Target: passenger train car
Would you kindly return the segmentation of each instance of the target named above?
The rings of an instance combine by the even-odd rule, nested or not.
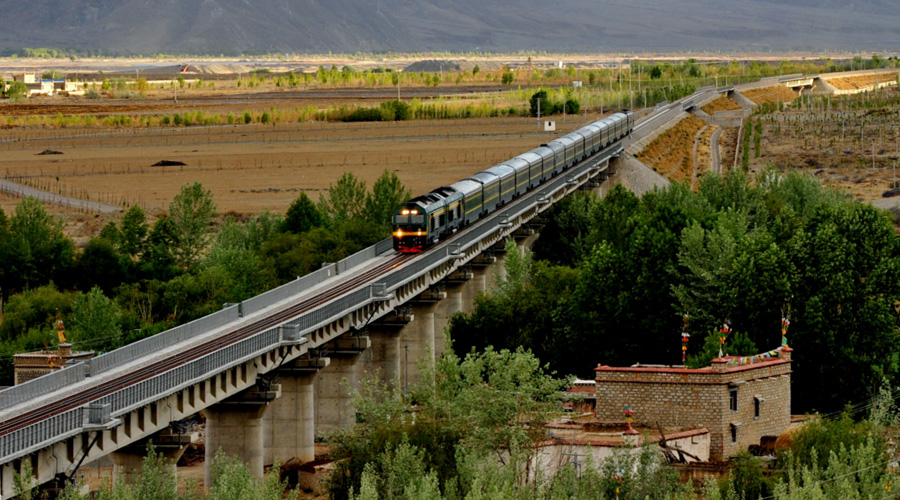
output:
[[[634,123],[633,113],[627,110],[609,116],[556,139],[449,186],[445,186],[408,201],[397,210],[393,219],[393,248],[397,251],[406,253],[421,252],[465,226],[488,214],[579,162],[631,133]]]

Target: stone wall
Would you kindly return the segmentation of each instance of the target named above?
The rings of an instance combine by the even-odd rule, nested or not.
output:
[[[710,430],[710,460],[723,460],[759,442],[763,436],[778,436],[790,426],[790,350],[781,351],[779,357],[745,365],[728,366],[729,358],[714,360],[712,367],[699,369],[667,367],[615,367],[601,366],[596,369],[597,397],[596,416],[600,419],[622,418],[624,405],[630,405],[637,423],[649,426],[661,425],[688,428],[705,427]],[[737,411],[731,408],[731,391],[736,392]],[[736,440],[732,439],[732,427],[736,430]],[[759,416],[755,415],[758,400]]]

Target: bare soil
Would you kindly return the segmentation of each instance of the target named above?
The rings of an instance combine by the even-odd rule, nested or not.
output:
[[[885,82],[897,81],[898,73],[879,73],[875,74],[847,77],[829,78],[825,78],[828,82],[839,90],[852,90],[859,89]]]
[[[704,121],[692,115],[686,118],[670,129],[661,134],[638,154],[637,158],[660,174],[672,181],[678,182],[691,181],[694,170],[694,162],[693,157],[695,138],[697,134],[705,125]]]
[[[826,184],[842,190],[860,201],[871,201],[881,198],[883,193],[891,188],[900,155],[900,136],[896,129],[900,108],[895,104],[900,98],[900,91],[896,87],[874,93],[832,99],[829,108],[793,109],[756,118],[762,123],[761,154],[757,159],[751,151],[751,170],[758,171],[771,164],[783,170],[801,170],[816,176]],[[870,104],[881,101],[881,106],[871,109]]]
[[[136,202],[152,215],[163,214],[182,185],[198,181],[213,192],[220,213],[257,214],[267,210],[281,214],[302,191],[315,199],[344,172],[351,171],[369,185],[386,170],[395,172],[415,195],[466,177],[597,119],[593,114],[557,120],[558,131],[553,135],[539,131],[535,119],[525,117],[361,123],[321,122],[290,122],[180,127],[121,127],[87,126],[53,127],[42,125],[40,117],[188,112],[198,109],[227,112],[249,109],[279,111],[297,108],[297,97],[292,94],[257,94],[234,98],[211,95],[171,101],[158,99],[90,101],[72,98],[50,98],[0,106],[0,116],[25,118],[26,124],[0,127],[0,174],[11,180],[56,193],[125,207]],[[81,243],[97,232],[110,218],[48,207],[67,221],[66,232]],[[322,89],[313,98],[319,107],[346,101],[372,98],[369,104],[391,98],[383,90]],[[20,200],[0,193],[0,207],[9,214]],[[183,162],[183,166],[153,166],[160,162]],[[437,93],[432,88],[418,89],[422,95]],[[49,149],[63,154],[40,155]]]
[[[790,102],[797,98],[798,94],[785,86],[779,85],[762,88],[741,92],[747,98],[757,104],[784,102]]]
[[[719,111],[730,111],[743,109],[742,107],[730,98],[726,96],[721,96],[701,108],[705,113],[712,115]]]

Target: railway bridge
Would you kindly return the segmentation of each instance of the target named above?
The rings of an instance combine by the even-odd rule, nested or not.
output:
[[[289,283],[238,304],[230,304],[215,313],[103,355],[0,392],[0,495],[5,499],[13,495],[13,476],[29,463],[37,485],[73,476],[79,466],[108,455],[126,479],[140,467],[148,440],[173,460],[198,436],[176,424],[203,409],[206,419],[207,477],[210,460],[219,449],[242,458],[258,476],[266,463],[313,460],[315,435],[356,422],[348,391],[366,373],[374,373],[400,391],[418,380],[418,360],[429,362],[444,349],[442,332],[453,314],[464,309],[486,285],[493,265],[510,237],[522,242],[539,230],[541,213],[575,190],[595,187],[611,173],[612,160],[624,150],[621,141],[597,153],[421,254],[395,254],[389,239]],[[648,130],[683,111],[681,100],[655,109],[635,126],[635,133]],[[700,101],[710,90],[685,98]]]

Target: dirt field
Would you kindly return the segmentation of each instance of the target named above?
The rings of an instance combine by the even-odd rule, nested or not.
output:
[[[152,213],[162,212],[183,184],[198,181],[213,191],[220,212],[259,213],[266,210],[282,212],[302,190],[315,198],[344,172],[350,170],[370,185],[386,169],[395,172],[416,195],[438,186],[453,182],[539,145],[552,136],[538,131],[535,119],[517,117],[461,120],[421,120],[405,122],[349,123],[315,122],[168,128],[130,128],[17,126],[0,130],[0,153],[4,159],[0,174],[39,188],[79,198],[124,206],[136,202]],[[95,107],[81,105],[74,111],[61,106],[36,109],[23,108],[20,113],[97,113]],[[559,135],[597,118],[590,115],[557,121]],[[165,110],[164,103],[135,104],[137,110]],[[154,167],[161,160],[184,162],[186,166]],[[264,109],[273,105],[268,101],[253,104]],[[48,149],[62,153],[54,155],[39,155]],[[7,209],[14,200],[5,199],[0,205]]]
[[[893,81],[896,82],[898,77],[898,73],[879,73],[879,74],[855,76],[854,77],[832,78],[825,78],[828,82],[839,90],[853,90],[875,85],[880,83]]]
[[[891,188],[900,155],[900,135],[896,128],[900,108],[896,104],[900,98],[900,91],[895,87],[888,90],[833,99],[828,103],[822,101],[814,102],[812,109],[795,109],[758,117],[762,124],[761,155],[758,159],[751,153],[751,170],[758,171],[772,163],[781,169],[799,169],[814,175],[825,183],[843,190],[859,201],[870,201],[881,198],[883,193]]]
[[[694,116],[689,116],[651,142],[637,157],[641,161],[665,177],[675,182],[691,181],[694,176],[694,151],[695,137],[700,130],[704,128],[705,124],[701,119]]]
[[[742,107],[727,96],[721,96],[701,108],[705,113],[712,115],[719,111],[729,111],[742,109]]]
[[[757,104],[783,102],[789,103],[799,96],[797,93],[786,87],[781,85],[774,86],[751,90],[740,93]]]

